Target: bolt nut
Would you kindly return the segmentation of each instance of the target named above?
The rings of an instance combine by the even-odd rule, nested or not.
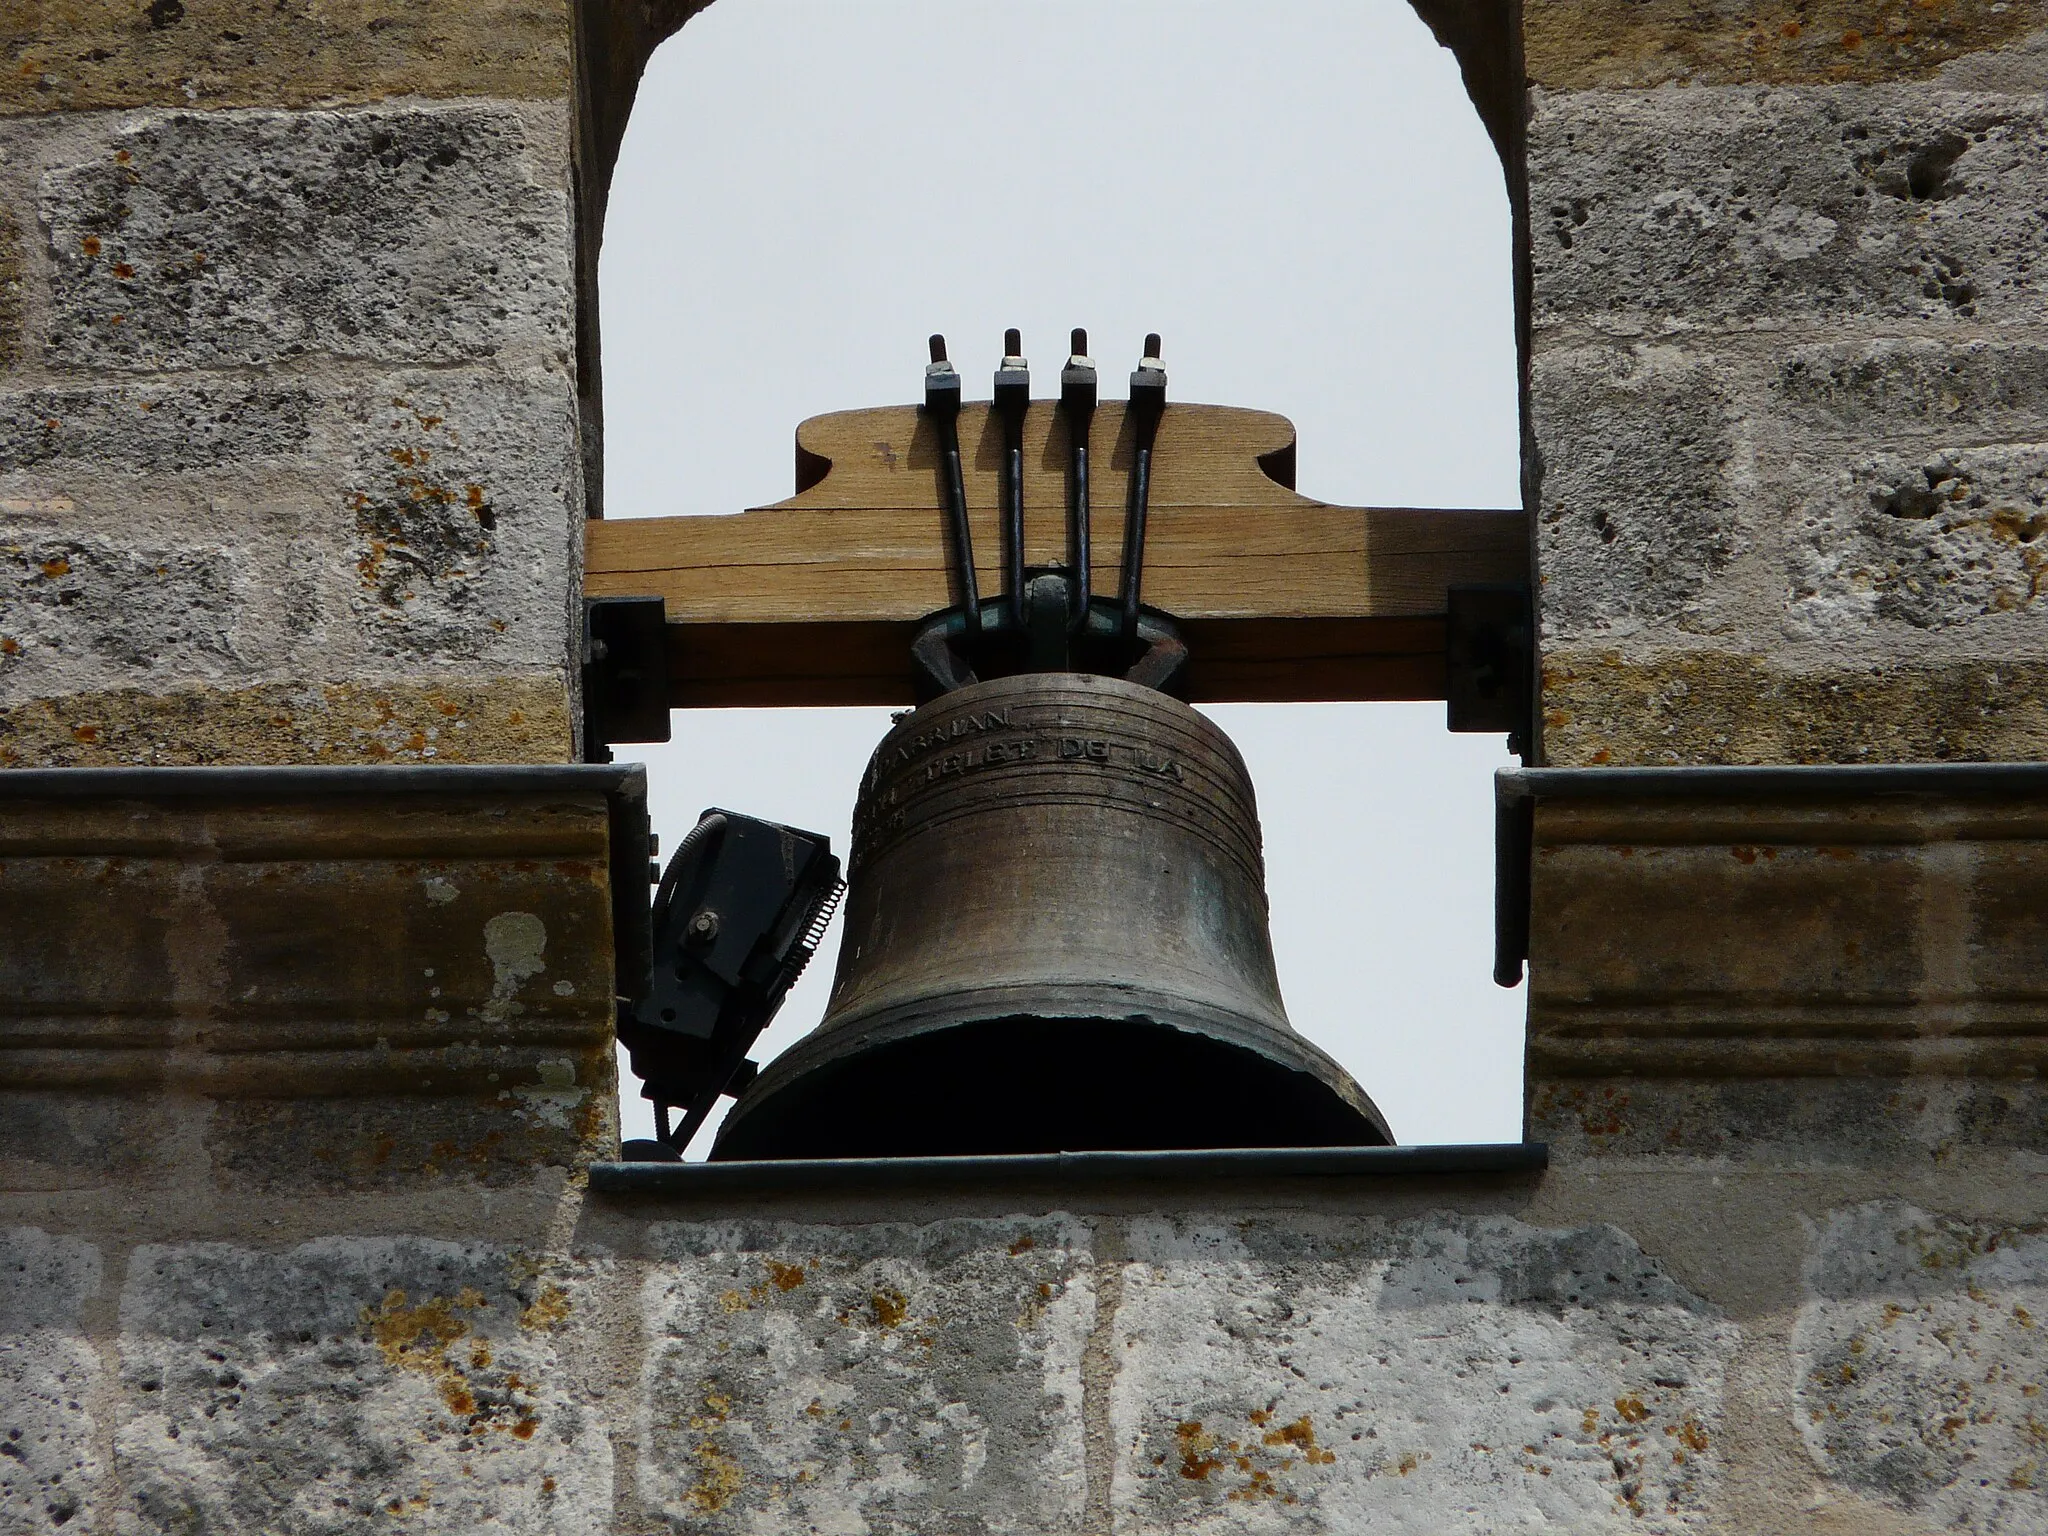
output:
[[[716,912],[708,908],[700,910],[691,917],[686,928],[686,934],[691,943],[708,944],[717,939],[720,929],[720,918]]]

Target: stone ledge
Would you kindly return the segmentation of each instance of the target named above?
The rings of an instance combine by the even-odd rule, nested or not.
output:
[[[139,1186],[200,1182],[376,1188],[454,1176],[503,1183],[586,1162],[612,1135],[614,974],[646,967],[644,774],[635,766],[23,770],[0,775],[0,1185],[51,1189],[111,1176]]]

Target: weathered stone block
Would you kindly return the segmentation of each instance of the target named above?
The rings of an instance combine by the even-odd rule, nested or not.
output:
[[[1968,654],[1903,658],[1882,654],[1795,656],[1673,648],[1631,651],[1587,645],[1545,648],[1542,685],[1545,761],[1556,766],[2039,760],[2048,756],[2048,664],[2025,657]]]
[[[1722,1379],[1737,1331],[1612,1227],[1546,1231],[1514,1220],[1441,1214],[1401,1221],[1368,1218],[1322,1234],[1255,1220],[1214,1226],[1136,1221],[1116,1315],[1115,1441],[1123,1453],[1116,1478],[1117,1529],[1137,1532],[1687,1530],[1705,1527],[1716,1503]]]
[[[1772,92],[1706,87],[1653,93],[1597,92],[1537,96],[1528,135],[1535,324],[1541,328],[1581,322],[1623,335],[1723,326],[1782,328],[1837,320],[1972,320],[1980,324],[2041,324],[2048,316],[2037,208],[2048,195],[2048,166],[2040,98],[1883,87],[1791,88]]]
[[[572,1387],[558,1336],[575,1311],[575,1290],[516,1251],[415,1237],[326,1238],[277,1253],[216,1243],[137,1249],[121,1297],[123,1419],[114,1436],[115,1461],[136,1530],[340,1533],[395,1520],[432,1532],[463,1532],[494,1525],[544,1532],[607,1532],[611,1527],[612,1450],[603,1429]]]
[[[1663,346],[1545,354],[1532,370],[1531,405],[1543,465],[1538,517],[1541,612],[1545,637],[1631,631],[1649,622],[1684,618],[1703,588],[1740,548],[1741,533],[1729,462],[1734,455],[1732,409],[1708,361]]]
[[[0,1414],[0,1532],[47,1533],[85,1515],[79,1529],[90,1529],[100,1518],[99,1495],[103,1475],[93,1401],[102,1374],[98,1354],[82,1334],[81,1309],[101,1288],[101,1256],[94,1244],[19,1226],[0,1232]]]
[[[570,7],[550,0],[476,0],[454,7],[417,0],[329,0],[317,7],[255,7],[236,0],[157,0],[145,6],[114,5],[102,0],[27,0],[11,10],[0,53],[0,110],[10,113],[137,106],[302,106],[389,96],[567,98],[572,90]]]
[[[1795,508],[1788,624],[1795,636],[1855,634],[1877,621],[1928,632],[1973,625],[1993,615],[2023,615],[2038,627],[2032,611],[2048,556],[2048,443],[1869,456],[1827,475]],[[2048,633],[2041,634],[2028,649],[2048,649]]]
[[[156,693],[130,687],[92,689],[0,705],[0,767],[146,766],[419,763],[528,763],[569,761],[573,754],[567,683],[558,673],[283,683],[241,687],[183,687]],[[0,636],[0,678],[8,664]]]
[[[649,1237],[666,1262],[650,1276],[643,1303],[648,1347],[639,1468],[641,1499],[676,1529],[705,1532],[789,1529],[1007,1533],[1077,1531],[1084,1505],[1081,1360],[1095,1312],[1086,1228],[1057,1217],[995,1221],[943,1220],[912,1226],[662,1224]]]
[[[211,541],[170,545],[124,544],[109,539],[48,533],[9,521],[0,527],[0,642],[0,697],[34,686],[38,674],[66,671],[178,679],[236,667],[236,611],[253,600],[246,558]]]
[[[158,1149],[158,1176],[264,1188],[354,1188],[450,1181],[493,1184],[556,1176],[614,1144],[610,774],[568,769],[501,782],[455,769],[376,782],[265,774],[190,793],[125,774],[93,794],[8,782],[0,819],[0,1076],[16,1093],[52,1095],[46,1115],[79,1133],[93,1096],[146,1100],[168,1088],[214,1102],[203,1130]],[[89,1182],[128,1146],[119,1136],[35,1181]]]
[[[2037,10],[2001,0],[1959,0],[1880,11],[1863,0],[1769,0],[1761,5],[1715,0],[1531,0],[1521,12],[1529,78],[1547,88],[1641,87],[1680,81],[1702,85],[1924,78],[1958,57],[2011,44],[2042,23]]]
[[[1798,1427],[1816,1464],[1843,1490],[1946,1528],[1993,1533],[2039,1530],[2048,1522],[2048,1421],[2041,1394],[2048,1385],[2048,1347],[2040,1320],[2048,1317],[2048,1240],[2039,1228],[1934,1216],[1904,1203],[1880,1202],[1835,1212],[1828,1219],[1806,1269],[1807,1292],[1795,1335]]]
[[[22,351],[23,303],[23,280],[21,264],[21,239],[12,209],[4,201],[0,201],[0,369],[11,367]]]
[[[1951,343],[1922,338],[1890,338],[1876,341],[1831,342],[1793,348],[1782,356],[1770,385],[1768,406],[1753,412],[1760,426],[1777,419],[1805,434],[1831,434],[1866,447],[1924,435],[1936,439],[1966,433],[1989,439],[2029,440],[2048,430],[2048,347],[2029,342],[2005,343],[1974,339]]]
[[[107,386],[29,389],[0,396],[0,465],[9,471],[61,472],[65,465],[93,472],[173,474],[301,457],[308,452],[315,396],[310,387],[216,378],[190,383],[140,382]]]
[[[1573,1153],[1861,1164],[1919,1163],[1935,1152],[1974,1145],[2048,1154],[2046,1101],[2036,1085],[2048,1055],[2048,993],[2035,962],[2048,929],[2035,914],[2048,898],[2048,824],[2025,782],[1956,771],[1915,782],[1784,770],[1768,783],[1590,774],[1535,775],[1528,1067],[1531,1131]]]
[[[580,588],[583,506],[578,425],[572,384],[566,376],[411,375],[388,379],[351,402],[336,456],[345,465],[342,497],[349,514],[354,576],[351,603],[371,651],[386,660],[444,666],[468,659],[558,667],[566,677],[580,641]]]
[[[567,168],[559,113],[466,106],[407,110],[139,114],[118,120],[104,136],[65,140],[67,157],[43,173],[40,210],[51,253],[53,319],[44,354],[55,366],[97,369],[256,365],[311,354],[450,363],[524,348],[553,360],[569,355],[573,307]]]

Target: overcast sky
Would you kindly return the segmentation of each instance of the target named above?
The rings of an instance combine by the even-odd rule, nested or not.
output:
[[[1028,6],[960,0],[720,0],[656,53],[642,85],[614,181],[601,267],[607,515],[728,514],[790,495],[793,429],[806,415],[920,399],[925,336],[946,332],[972,398],[985,398],[1005,326],[1021,326],[1040,395],[1053,395],[1069,327],[1086,326],[1108,396],[1119,397],[1145,331],[1163,332],[1171,398],[1277,410],[1299,428],[1299,490],[1337,503],[1503,508],[1518,504],[1509,212],[1499,163],[1445,53],[1402,0],[1037,0]],[[1519,1138],[1523,995],[1492,986],[1491,770],[1509,763],[1501,738],[1449,735],[1439,703],[1212,707],[1251,767],[1262,809],[1279,975],[1293,1023],[1353,1071],[1406,1143]],[[619,751],[645,760],[664,853],[710,804],[827,832],[844,856],[856,781],[889,716],[879,710],[680,712],[671,744]],[[816,1025],[837,953],[838,926],[755,1054],[763,1060]],[[651,1112],[627,1080],[626,1135],[651,1135]]]

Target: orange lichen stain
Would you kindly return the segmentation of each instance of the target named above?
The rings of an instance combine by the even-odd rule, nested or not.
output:
[[[721,1294],[720,1303],[723,1310],[730,1314],[736,1314],[750,1309],[750,1304],[745,1296],[736,1289],[729,1289]]]
[[[556,1491],[557,1485],[556,1479],[550,1475],[541,1479],[541,1490],[544,1495],[552,1494]]]
[[[41,563],[40,568],[42,573],[46,578],[55,579],[68,574],[71,568],[67,557],[59,555]]]
[[[1615,1399],[1614,1406],[1617,1413],[1625,1422],[1633,1424],[1642,1422],[1650,1416],[1650,1411],[1638,1396],[1629,1394]]]
[[[1330,1464],[1336,1460],[1334,1452],[1318,1447],[1309,1415],[1304,1415],[1292,1423],[1266,1432],[1262,1439],[1267,1446],[1288,1445],[1299,1449],[1304,1460],[1313,1465]],[[1265,1422],[1255,1417],[1253,1423]]]
[[[1020,1237],[1009,1246],[1009,1252],[1013,1257],[1031,1250],[1035,1247],[1035,1240],[1027,1235]]]
[[[1201,1421],[1186,1421],[1178,1424],[1175,1432],[1180,1454],[1180,1475],[1187,1480],[1206,1480],[1212,1472],[1222,1469],[1224,1464],[1219,1458],[1206,1454],[1216,1446],[1216,1437],[1205,1430]]]
[[[2012,1314],[2015,1320],[2024,1328],[2031,1328],[2035,1326],[2032,1314],[2023,1306],[2015,1304],[2012,1309]]]
[[[883,1328],[893,1329],[902,1323],[907,1314],[908,1300],[901,1293],[892,1290],[872,1292],[870,1299],[870,1309],[875,1322]]]
[[[706,1441],[695,1447],[699,1465],[698,1474],[685,1496],[692,1507],[703,1513],[714,1513],[724,1508],[741,1489],[741,1470],[737,1462],[722,1452],[715,1442]]]
[[[87,235],[81,241],[81,247],[84,253],[89,256],[97,256],[102,249],[101,240],[97,236]]]
[[[1780,26],[1780,35],[1787,40],[1796,39],[1801,33],[1802,29],[1801,24],[1796,21],[1787,21]]]
[[[1707,1451],[1710,1443],[1708,1434],[1702,1425],[1695,1418],[1688,1416],[1677,1428],[1676,1433],[1679,1440],[1689,1450],[1696,1453]]]
[[[60,429],[62,424],[60,419],[56,418],[46,418],[44,424],[46,430],[54,432]]]
[[[521,1311],[518,1321],[522,1328],[538,1331],[555,1328],[570,1315],[572,1308],[568,1295],[562,1288],[550,1282],[543,1285],[533,1301]]]
[[[0,636],[0,654],[12,656],[20,653],[22,648],[19,642],[11,636]]]
[[[1403,1455],[1397,1463],[1397,1470],[1400,1476],[1407,1476],[1418,1468],[1422,1460],[1429,1459],[1428,1453],[1416,1453],[1410,1452]]]
[[[1599,1422],[1599,1412],[1597,1408],[1589,1407],[1583,1411],[1581,1426],[1581,1432],[1585,1434],[1592,1434],[1597,1430]]]
[[[1859,31],[1852,29],[1844,32],[1842,36],[1842,44],[1844,48],[1852,50],[1860,49],[1864,40],[1862,35]]]
[[[822,1403],[822,1399],[814,1397],[804,1410],[807,1416],[816,1417],[822,1417],[826,1411]]]
[[[800,1264],[785,1264],[770,1260],[767,1264],[771,1281],[777,1290],[787,1292],[805,1284],[805,1267]]]
[[[96,726],[88,725],[73,727],[72,733],[75,739],[82,743],[91,744],[97,742],[100,733]]]
[[[512,1426],[509,1432],[516,1438],[523,1441],[531,1439],[538,1427],[538,1419],[529,1416],[522,1418]]]
[[[117,278],[124,279],[132,279],[135,275],[135,270],[133,266],[125,262],[119,262],[114,264],[112,269]]]
[[[464,489],[465,503],[472,512],[479,511],[485,506],[485,500],[484,489],[480,484],[468,483]]]
[[[1733,857],[1745,865],[1752,865],[1756,862],[1758,855],[1758,850],[1753,847],[1742,845],[1735,845],[1730,850]]]

